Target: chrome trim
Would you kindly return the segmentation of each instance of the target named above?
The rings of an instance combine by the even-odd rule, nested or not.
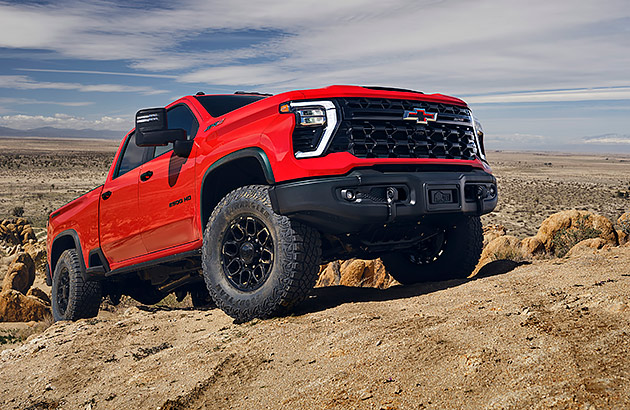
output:
[[[469,122],[465,122],[448,120],[438,120],[434,122],[437,124],[442,124],[459,125],[471,127],[473,127],[473,124]]]
[[[321,156],[328,146],[338,123],[336,107],[332,101],[306,101],[302,102],[290,102],[290,108],[299,107],[317,106],[325,108],[326,121],[326,125],[321,139],[317,147],[314,151],[302,152],[300,151],[294,154],[297,159],[304,158],[308,158]]]

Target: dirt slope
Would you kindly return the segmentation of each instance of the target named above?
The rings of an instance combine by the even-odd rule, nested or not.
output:
[[[56,324],[21,347],[0,352],[0,408],[137,409],[325,409],[338,408],[379,409],[466,408],[470,409],[549,408],[630,408],[630,247],[591,251],[577,258],[533,262],[504,274],[467,281],[452,281],[383,290],[339,287],[319,288],[294,316],[236,325],[220,311],[128,309],[117,315],[105,312],[96,319]]]

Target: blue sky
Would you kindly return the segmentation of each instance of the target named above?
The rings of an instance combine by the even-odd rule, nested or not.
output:
[[[311,88],[335,84],[384,85],[455,95],[467,101],[484,124],[489,149],[517,149],[630,152],[630,4],[627,0],[523,1],[502,0],[334,1],[213,1],[195,0],[175,2],[141,1],[134,2],[57,0],[0,2],[0,125],[23,129],[41,127],[111,129],[123,132],[133,127],[133,116],[137,109],[164,105],[179,97],[202,90],[207,93],[252,90],[276,93],[298,88]]]

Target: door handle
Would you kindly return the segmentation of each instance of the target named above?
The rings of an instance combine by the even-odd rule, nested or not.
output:
[[[103,193],[102,192],[102,196],[101,194],[103,200],[107,200],[112,194],[112,192],[111,191],[107,191]]]
[[[146,181],[152,177],[153,173],[152,171],[148,171],[144,173],[140,176],[141,181]]]

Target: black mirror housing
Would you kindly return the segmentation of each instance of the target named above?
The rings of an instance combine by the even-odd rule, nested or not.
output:
[[[136,135],[136,145],[141,147],[154,146],[164,146],[177,141],[185,141],[187,138],[186,131],[182,129],[168,129],[167,117],[165,108],[152,108],[140,110],[136,113],[135,123]]]
[[[192,150],[194,144],[194,140],[187,140],[183,141],[179,140],[173,143],[173,151],[177,156],[185,158],[189,156]]]

